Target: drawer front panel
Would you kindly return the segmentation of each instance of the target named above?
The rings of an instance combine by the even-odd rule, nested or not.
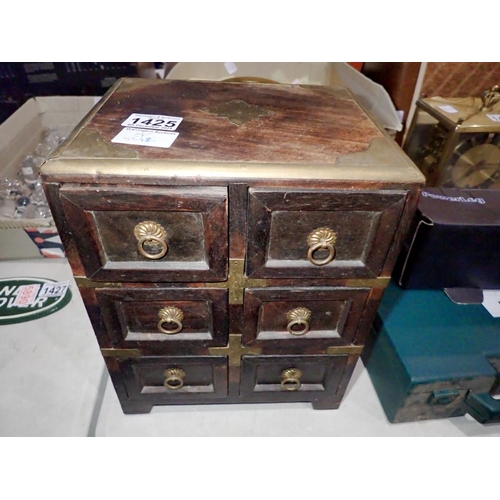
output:
[[[223,188],[155,188],[130,188],[83,186],[65,186],[60,191],[61,203],[87,277],[97,280],[114,281],[223,281],[227,275],[227,190]]]
[[[336,395],[347,361],[348,355],[319,355],[313,356],[301,355],[291,356],[243,356],[241,370],[241,396],[250,401],[288,402],[320,400]]]
[[[247,270],[248,276],[263,277],[293,277],[354,278],[374,278],[379,275],[393,240],[395,229],[401,216],[406,197],[405,192],[316,191],[249,189],[248,257]]]
[[[102,288],[95,291],[108,336],[109,336],[113,345],[122,348],[134,348],[169,351],[174,350],[215,346],[225,346],[228,341],[228,291],[223,289],[177,288],[145,288],[111,289]]]
[[[189,357],[177,356],[167,357],[152,356],[133,359],[119,360],[120,368],[128,395],[132,399],[136,399],[158,404],[167,403],[171,401],[186,402],[216,398],[222,398],[227,396],[227,358],[223,356]]]
[[[355,341],[357,330],[370,292],[369,288],[356,288],[326,287],[324,288],[301,288],[287,289],[277,288],[247,289],[245,293],[245,325],[242,340],[245,345],[255,345],[273,348],[309,347],[316,348],[351,344]]]

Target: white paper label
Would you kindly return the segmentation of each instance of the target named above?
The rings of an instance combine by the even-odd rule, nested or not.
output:
[[[493,317],[500,317],[500,290],[483,290],[483,305]]]
[[[33,169],[30,167],[22,167],[21,169],[24,175],[32,175],[33,173]]]
[[[20,307],[27,307],[33,304],[36,300],[38,291],[40,288],[40,284],[31,284],[29,285],[23,285],[18,288],[16,297],[13,303],[13,306]]]
[[[491,120],[495,122],[500,122],[500,114],[486,114],[487,117]]]
[[[235,62],[225,62],[224,65],[227,72],[231,75],[237,72],[237,66],[233,63]]]
[[[38,297],[59,297],[64,295],[68,288],[69,284],[68,280],[64,282],[50,283],[45,283],[42,287],[41,291],[39,292]]]
[[[447,113],[457,113],[458,111],[453,107],[449,105],[443,105],[441,106],[437,106],[441,109]]]
[[[182,122],[183,118],[181,117],[176,117],[161,115],[140,114],[134,113],[127,118],[121,125],[125,127],[130,127],[146,129],[160,130],[164,131],[165,130],[172,131],[177,129],[178,125]]]
[[[178,136],[180,133],[166,131],[152,130],[148,130],[126,127],[118,135],[113,138],[111,142],[116,143],[165,148],[169,148]]]

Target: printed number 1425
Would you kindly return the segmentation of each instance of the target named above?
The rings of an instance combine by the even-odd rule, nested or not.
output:
[[[125,127],[142,128],[160,130],[168,130],[172,131],[176,129],[183,119],[180,117],[176,117],[160,115],[151,115],[134,113],[127,118],[121,125]]]

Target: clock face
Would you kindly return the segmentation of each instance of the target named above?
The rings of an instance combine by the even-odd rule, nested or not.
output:
[[[445,173],[443,186],[470,189],[500,189],[500,134],[475,134],[462,141],[455,149]]]

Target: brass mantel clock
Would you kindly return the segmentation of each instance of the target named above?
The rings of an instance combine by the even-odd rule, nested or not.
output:
[[[406,152],[426,176],[427,185],[468,189],[500,189],[500,94],[498,86],[484,93],[481,98],[449,98],[445,99],[438,97],[420,99],[404,146]]]

